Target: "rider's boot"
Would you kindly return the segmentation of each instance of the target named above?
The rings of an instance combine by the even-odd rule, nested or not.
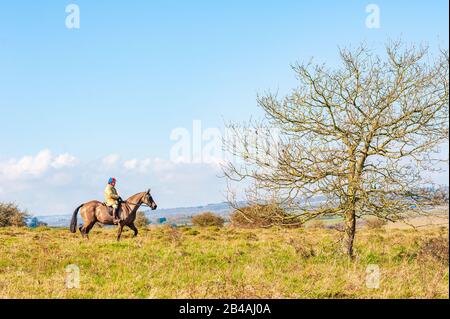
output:
[[[120,217],[119,219],[118,214],[119,208],[113,208],[113,220],[114,224],[119,224],[120,220]]]

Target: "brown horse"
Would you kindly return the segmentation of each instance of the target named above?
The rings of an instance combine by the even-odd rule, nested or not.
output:
[[[77,215],[79,211],[83,221],[83,226],[79,228],[81,233],[84,238],[88,238],[88,234],[94,225],[98,222],[105,225],[114,225],[113,218],[108,207],[105,204],[98,201],[91,201],[81,205],[74,211],[70,226],[70,230],[72,233],[76,233],[77,219]],[[127,226],[134,231],[134,237],[138,236],[138,231],[134,223],[137,211],[143,204],[148,206],[154,211],[157,207],[157,206],[150,193],[150,189],[146,192],[142,192],[134,195],[125,201],[120,203],[120,208],[119,213],[120,219],[117,240],[120,240],[122,232],[124,226]]]

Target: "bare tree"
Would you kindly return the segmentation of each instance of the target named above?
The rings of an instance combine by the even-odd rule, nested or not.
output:
[[[233,139],[225,139],[225,149],[241,162],[230,161],[224,168],[225,175],[233,181],[250,179],[261,189],[277,192],[284,203],[294,207],[303,222],[322,215],[341,215],[345,220],[343,247],[346,254],[353,257],[353,246],[356,229],[356,219],[365,215],[371,215],[390,221],[401,220],[412,206],[417,211],[429,203],[413,191],[430,182],[424,176],[424,172],[435,169],[439,159],[432,157],[439,153],[439,146],[448,141],[449,62],[447,49],[434,56],[424,47],[406,47],[398,41],[387,44],[385,55],[377,55],[363,45],[354,50],[340,49],[341,66],[335,69],[311,63],[292,66],[298,78],[298,87],[287,96],[279,99],[276,94],[268,93],[258,97],[258,103],[266,113],[266,119],[262,123],[248,122],[245,131],[236,123],[228,124]],[[249,142],[248,133],[250,127],[261,142]],[[277,128],[280,134],[277,139],[268,133],[272,128]],[[322,201],[314,202],[318,197]]]

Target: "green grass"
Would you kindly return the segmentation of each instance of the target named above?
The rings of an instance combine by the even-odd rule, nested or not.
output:
[[[448,263],[421,255],[422,243],[432,238],[448,236],[448,229],[439,228],[416,230],[362,230],[358,233],[355,246],[356,260],[350,261],[338,252],[340,233],[333,230],[319,229],[283,229],[245,230],[228,227],[222,228],[186,228],[155,227],[142,230],[139,237],[131,239],[132,231],[124,232],[122,243],[115,242],[115,231],[96,228],[91,232],[89,241],[81,239],[79,234],[70,234],[67,229],[44,229],[0,228],[0,298],[7,298],[449,298],[449,275]],[[375,289],[366,288],[366,269],[369,264],[377,264],[381,272],[380,288]],[[66,266],[76,264],[80,270],[80,288],[68,289],[66,285]]]

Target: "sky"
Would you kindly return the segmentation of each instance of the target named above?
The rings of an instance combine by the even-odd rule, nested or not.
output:
[[[84,201],[101,199],[106,181],[112,175],[118,179],[118,190],[125,198],[150,187],[159,207],[195,206],[225,200],[225,180],[220,177],[220,160],[208,161],[175,162],[171,154],[180,136],[190,138],[192,148],[205,146],[209,140],[196,140],[196,132],[211,129],[223,131],[225,121],[241,121],[263,116],[256,103],[256,94],[268,91],[289,92],[297,84],[290,65],[313,57],[332,66],[338,62],[337,47],[357,45],[363,41],[375,49],[382,48],[387,40],[401,38],[408,43],[428,43],[432,50],[448,47],[448,1],[375,1],[289,1],[236,1],[108,1],[58,0],[30,1],[18,0],[0,3],[0,201],[14,201],[34,215],[67,214]],[[373,2],[379,9],[379,28],[368,28],[366,7]],[[73,11],[65,12],[70,3],[79,7],[79,28],[69,28],[66,21]],[[448,172],[436,177],[436,181],[447,184]],[[442,151],[448,154],[448,147]]]

